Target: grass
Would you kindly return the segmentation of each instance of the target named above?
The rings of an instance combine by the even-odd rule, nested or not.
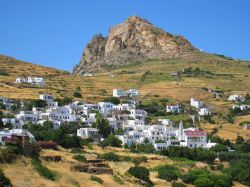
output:
[[[92,175],[91,176],[90,180],[91,178],[91,180],[96,182],[100,184],[103,184],[104,181],[100,178],[96,176]]]

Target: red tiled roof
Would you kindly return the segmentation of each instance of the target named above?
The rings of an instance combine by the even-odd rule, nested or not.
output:
[[[188,136],[204,136],[207,134],[203,131],[195,130],[196,131],[188,130],[183,132]]]

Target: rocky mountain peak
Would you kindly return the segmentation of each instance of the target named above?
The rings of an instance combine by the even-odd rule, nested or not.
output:
[[[183,37],[179,36],[175,36],[156,27],[146,20],[137,16],[131,16],[122,23],[110,28],[108,37],[104,37],[100,34],[94,36],[85,49],[79,65],[74,68],[73,73],[78,74],[82,74],[88,72],[98,71],[103,69],[103,67],[112,65],[115,66],[125,65],[131,63],[135,61],[142,60],[150,58],[171,58],[180,56],[182,53],[195,51],[196,49]]]

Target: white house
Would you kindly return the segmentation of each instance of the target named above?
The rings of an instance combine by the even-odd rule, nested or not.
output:
[[[131,97],[135,97],[140,95],[140,91],[136,89],[129,89],[127,92],[127,94]]]
[[[244,97],[237,94],[232,94],[234,95],[230,95],[228,99],[228,101],[235,101],[244,102],[245,100],[245,98]]]
[[[202,101],[194,100],[196,99],[192,98],[190,100],[191,107],[192,106],[196,108],[200,108],[204,106],[204,102]]]
[[[65,121],[70,122],[75,122],[77,121],[77,117],[74,113],[73,115],[72,112],[69,108],[63,107],[58,107],[58,108],[51,110],[51,112],[49,114],[50,121],[51,120]]]
[[[143,110],[137,109],[131,109],[129,110],[130,112],[129,116],[134,119],[145,119],[147,116],[147,112]]]
[[[102,136],[99,134],[99,130],[96,128],[81,128],[77,130],[77,136],[78,136],[84,139],[90,138],[94,140],[95,142],[99,142]]]
[[[113,97],[122,97],[127,96],[127,95],[126,91],[125,91],[121,89],[113,89]]]
[[[21,121],[26,122],[26,121],[31,122],[35,122],[39,120],[40,118],[39,112],[25,111],[20,111],[20,113],[16,115],[16,118]]]
[[[182,106],[178,104],[179,105],[167,105],[166,108],[166,112],[169,112],[178,113],[182,112]]]
[[[238,108],[240,108],[240,110],[246,110],[250,109],[250,105],[233,105],[232,107],[233,109]]]
[[[109,102],[99,102],[98,104],[100,107],[100,112],[105,116],[106,116],[111,113],[111,111],[113,108],[114,104]]]
[[[46,94],[40,94],[39,97],[40,100],[44,100],[45,101],[50,102],[54,101],[54,99],[52,95]]]
[[[127,111],[131,109],[135,109],[135,105],[131,104],[123,103],[125,104],[121,104],[115,105],[113,106],[113,110]]]
[[[29,81],[25,78],[19,77],[17,77],[15,82],[18,83],[27,83]]]
[[[211,110],[207,107],[202,107],[204,108],[199,108],[198,113],[200,116],[212,115],[211,114]]]
[[[191,129],[184,129],[183,132],[183,138],[181,142],[180,142],[182,147],[183,146],[191,148],[199,147],[206,148],[207,146],[207,137],[206,132],[193,128],[189,128]]]
[[[40,77],[28,77],[27,82],[31,84],[42,85],[46,84],[45,83],[44,78]]]
[[[16,129],[21,129],[21,124],[19,120],[15,118],[2,118],[2,121],[4,125],[8,124],[8,123],[12,124],[13,128]]]
[[[21,77],[17,77],[15,82],[18,83],[26,83],[40,85],[44,85],[45,83],[44,78],[40,77],[29,77],[25,78]]]
[[[58,102],[54,102],[54,99],[52,95],[46,94],[40,94],[39,97],[40,100],[43,100],[47,102],[47,106],[50,107],[58,107]]]

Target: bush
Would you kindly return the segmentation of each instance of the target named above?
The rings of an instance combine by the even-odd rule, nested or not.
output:
[[[12,187],[12,185],[9,179],[9,178],[6,177],[3,172],[1,168],[0,169],[0,187]]]
[[[172,187],[186,187],[188,186],[182,183],[176,182],[174,182],[173,184],[172,182]]]
[[[117,175],[113,175],[113,180],[119,184],[124,184],[123,180]]]
[[[145,144],[137,144],[137,146],[131,146],[130,148],[132,152],[139,153],[153,153],[155,150],[153,145],[151,144],[147,143]]]
[[[198,187],[214,187],[213,181],[207,177],[199,177],[201,178],[197,178],[194,182],[195,186]]]
[[[191,184],[195,181],[197,177],[193,174],[189,173],[187,174],[185,174],[181,176],[181,180],[182,179],[184,183]]]
[[[116,97],[110,97],[106,98],[102,101],[107,102],[108,102],[112,103],[116,105],[120,104],[120,99]]]
[[[103,184],[104,181],[100,178],[96,176],[91,175],[91,180],[97,182],[101,184]]]
[[[147,182],[151,184],[152,182],[150,180],[150,172],[147,168],[138,166],[133,167],[129,168],[129,170],[127,172],[133,176],[139,179]]]
[[[77,98],[82,98],[82,94],[79,92],[77,91],[73,93],[73,96]]]
[[[109,135],[108,138],[107,138],[102,142],[99,144],[101,147],[111,146],[114,147],[122,147],[122,141],[113,135]]]
[[[9,73],[6,72],[8,71],[1,69],[0,70],[0,76],[9,76]]]
[[[37,143],[40,148],[45,149],[49,149],[58,150],[58,146],[57,148],[58,144],[52,141],[38,141]]]
[[[102,158],[108,161],[119,161],[120,160],[120,156],[112,152],[108,152],[110,153],[105,153],[100,156]]]
[[[32,162],[32,166],[33,165],[35,169],[39,174],[47,179],[54,181],[57,179],[57,176],[55,172],[48,169],[47,167],[43,166],[39,160],[34,160],[33,158]]]
[[[0,149],[0,163],[10,163],[14,161],[17,157],[17,155],[15,151],[11,149],[6,148],[4,149]]]
[[[164,165],[165,166],[161,166],[156,169],[158,172],[158,177],[161,179],[168,180],[166,181],[178,180],[178,176],[180,175],[179,170],[178,168],[174,166]]]
[[[132,159],[132,162],[136,165],[138,165],[143,162],[146,163],[147,161],[147,157],[143,156],[141,157],[137,157]]]
[[[230,166],[229,168],[223,170],[223,173],[227,174],[233,177],[232,178],[232,179],[240,182],[243,184],[250,186],[250,163],[249,159],[248,159],[241,160],[231,161]]]
[[[74,154],[80,154],[84,153],[83,149],[81,148],[72,148],[70,152]]]
[[[84,155],[78,154],[76,156],[75,154],[72,158],[81,162],[86,162],[86,159]]]

